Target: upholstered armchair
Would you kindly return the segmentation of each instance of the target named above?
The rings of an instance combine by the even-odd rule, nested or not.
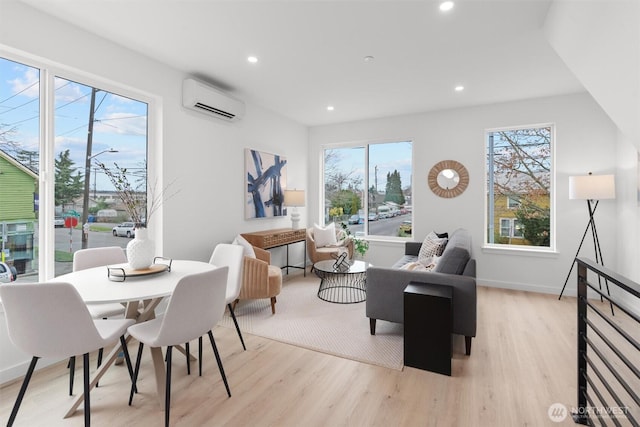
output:
[[[238,300],[247,299],[255,299],[270,298],[272,313],[275,314],[276,297],[281,292],[282,284],[282,273],[280,268],[270,264],[271,258],[270,252],[254,246],[255,258],[244,255],[243,264],[243,273],[241,290],[237,300],[234,303],[234,307]]]
[[[335,230],[336,236],[336,243],[327,245],[319,246],[317,243],[314,233],[314,228],[308,228],[306,236],[307,253],[313,265],[318,261],[335,259],[339,255],[345,251],[350,259],[353,257],[354,249],[354,241],[346,234],[344,230],[340,229]]]

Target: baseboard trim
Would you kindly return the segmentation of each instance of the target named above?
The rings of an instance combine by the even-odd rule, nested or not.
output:
[[[22,362],[2,370],[0,370],[0,388],[5,386],[17,380],[23,381],[22,380],[26,373],[32,358],[30,358]],[[45,359],[39,359],[36,368],[36,372],[47,367],[55,364],[61,362],[61,360]]]
[[[557,286],[549,286],[534,284],[507,282],[493,280],[489,280],[478,278],[476,283],[480,286],[523,291],[539,293],[560,295],[562,288]],[[570,296],[575,297],[577,294],[576,290],[567,286],[562,296]]]

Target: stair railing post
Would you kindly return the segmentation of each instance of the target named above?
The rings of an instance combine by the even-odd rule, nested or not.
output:
[[[587,325],[586,321],[587,311],[587,269],[584,264],[577,262],[578,266],[577,273],[577,284],[578,296],[577,301],[578,305],[577,310],[577,378],[578,382],[577,393],[578,393],[577,400],[578,404],[577,413],[573,414],[574,423],[588,425],[587,381],[587,361],[586,357],[587,353]]]

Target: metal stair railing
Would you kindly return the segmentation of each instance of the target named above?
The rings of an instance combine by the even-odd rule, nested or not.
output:
[[[577,344],[577,354],[578,406],[572,410],[575,423],[587,425],[617,425],[640,426],[640,285],[618,274],[591,260],[583,258],[576,258],[578,270],[577,280],[578,298],[577,319],[578,323]],[[608,301],[605,306],[611,306],[611,313],[606,310],[601,302],[587,299],[587,294],[589,289]],[[598,283],[604,278],[611,285],[611,294],[602,292]],[[597,277],[596,281],[589,281],[588,275]],[[617,308],[614,317],[613,306]]]

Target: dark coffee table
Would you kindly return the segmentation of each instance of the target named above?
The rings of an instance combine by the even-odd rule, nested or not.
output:
[[[334,259],[326,261],[320,261],[314,264],[314,271],[321,281],[318,291],[318,297],[323,300],[329,302],[345,304],[358,303],[366,300],[366,269],[372,265],[364,261],[351,261],[347,264],[343,264],[343,268],[336,268]]]

